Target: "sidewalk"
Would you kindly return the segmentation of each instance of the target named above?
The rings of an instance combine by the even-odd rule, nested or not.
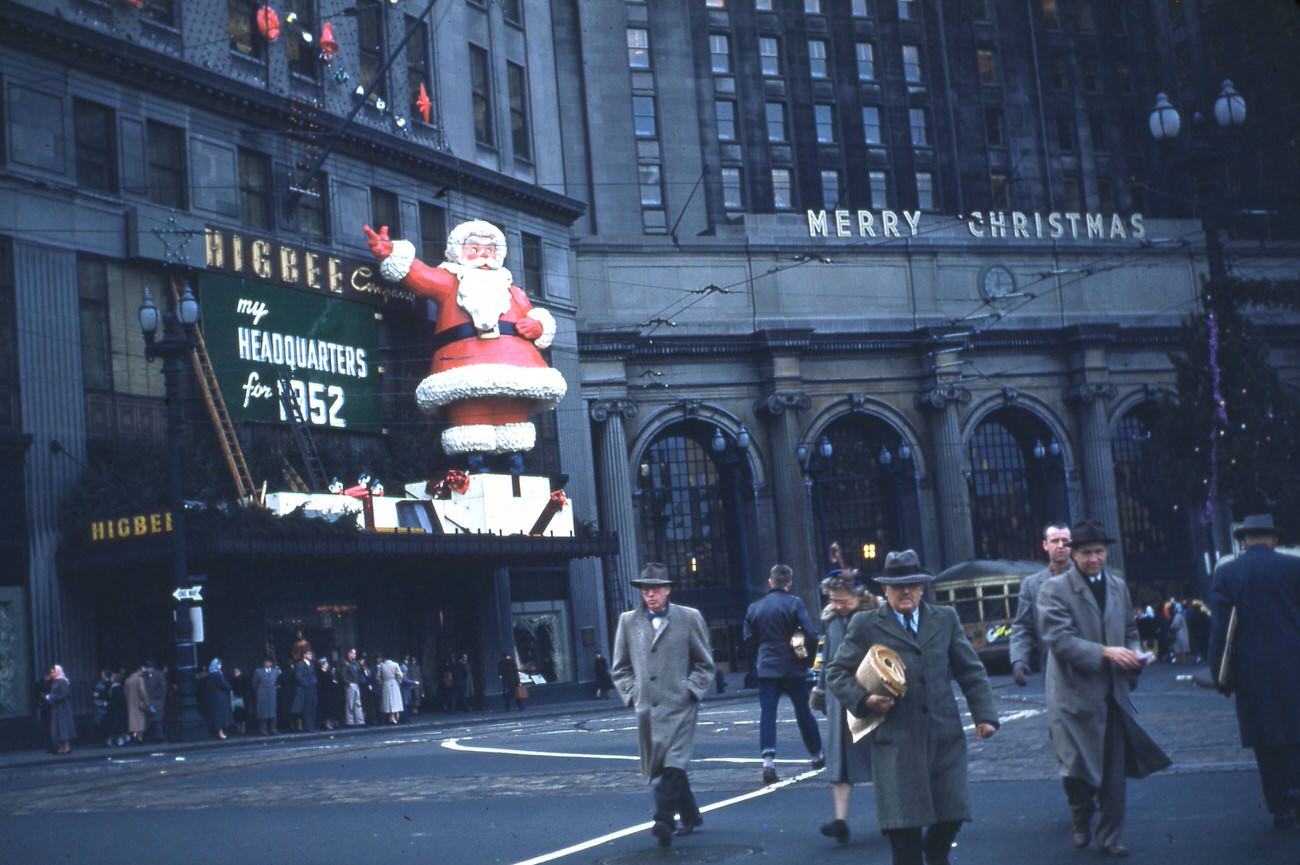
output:
[[[0,770],[45,765],[72,765],[146,756],[167,756],[259,745],[272,745],[323,740],[428,731],[510,719],[548,718],[576,714],[594,714],[619,710],[620,705],[614,694],[605,698],[532,703],[524,711],[489,708],[462,713],[426,711],[397,725],[379,724],[295,733],[230,735],[225,741],[206,736],[193,742],[148,742],[143,745],[108,748],[97,741],[75,743],[71,754],[59,757],[41,749],[0,752]],[[757,712],[756,689],[742,689],[743,673],[727,674],[727,690],[719,695],[713,688],[704,696],[705,703],[743,698],[754,699]],[[500,694],[491,694],[486,701],[492,708],[500,705]]]

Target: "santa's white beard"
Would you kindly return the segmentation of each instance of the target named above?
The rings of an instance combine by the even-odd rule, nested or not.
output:
[[[498,320],[510,309],[511,297],[509,289],[512,282],[512,274],[506,268],[486,269],[445,262],[442,267],[458,276],[459,286],[457,296],[458,305],[470,316],[478,333],[496,335]]]

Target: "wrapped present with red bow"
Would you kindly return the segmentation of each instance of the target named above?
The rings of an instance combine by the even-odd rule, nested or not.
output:
[[[557,490],[551,493],[543,510],[529,532],[530,535],[541,535],[554,518],[567,504],[567,499],[563,490]]]

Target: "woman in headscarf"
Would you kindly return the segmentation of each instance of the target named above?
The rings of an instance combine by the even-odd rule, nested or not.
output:
[[[71,700],[71,687],[62,667],[56,664],[52,666],[47,676],[49,680],[49,689],[45,696],[49,706],[50,740],[54,754],[64,755],[70,753],[70,744],[77,736]]]
[[[220,658],[213,658],[209,665],[207,675],[203,681],[202,703],[204,716],[208,719],[210,729],[216,739],[227,739],[225,730],[234,724],[231,694],[231,686],[223,674]]]

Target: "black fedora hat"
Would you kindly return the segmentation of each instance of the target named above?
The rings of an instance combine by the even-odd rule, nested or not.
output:
[[[1239,541],[1246,535],[1271,535],[1277,538],[1278,532],[1274,524],[1272,514],[1255,514],[1244,517],[1240,525],[1233,529],[1233,538]]]
[[[1115,538],[1110,537],[1100,522],[1093,520],[1084,520],[1077,523],[1070,529],[1071,537],[1069,544],[1071,548],[1082,546],[1088,544],[1111,544],[1117,542]]]
[[[668,577],[668,570],[666,566],[660,563],[651,562],[644,565],[639,577],[631,580],[629,584],[639,589],[649,588],[668,587],[674,586],[674,581]]]
[[[935,578],[933,573],[921,567],[917,553],[913,550],[909,549],[898,552],[890,552],[887,556],[884,571],[874,579],[882,585],[905,585],[932,582]]]

